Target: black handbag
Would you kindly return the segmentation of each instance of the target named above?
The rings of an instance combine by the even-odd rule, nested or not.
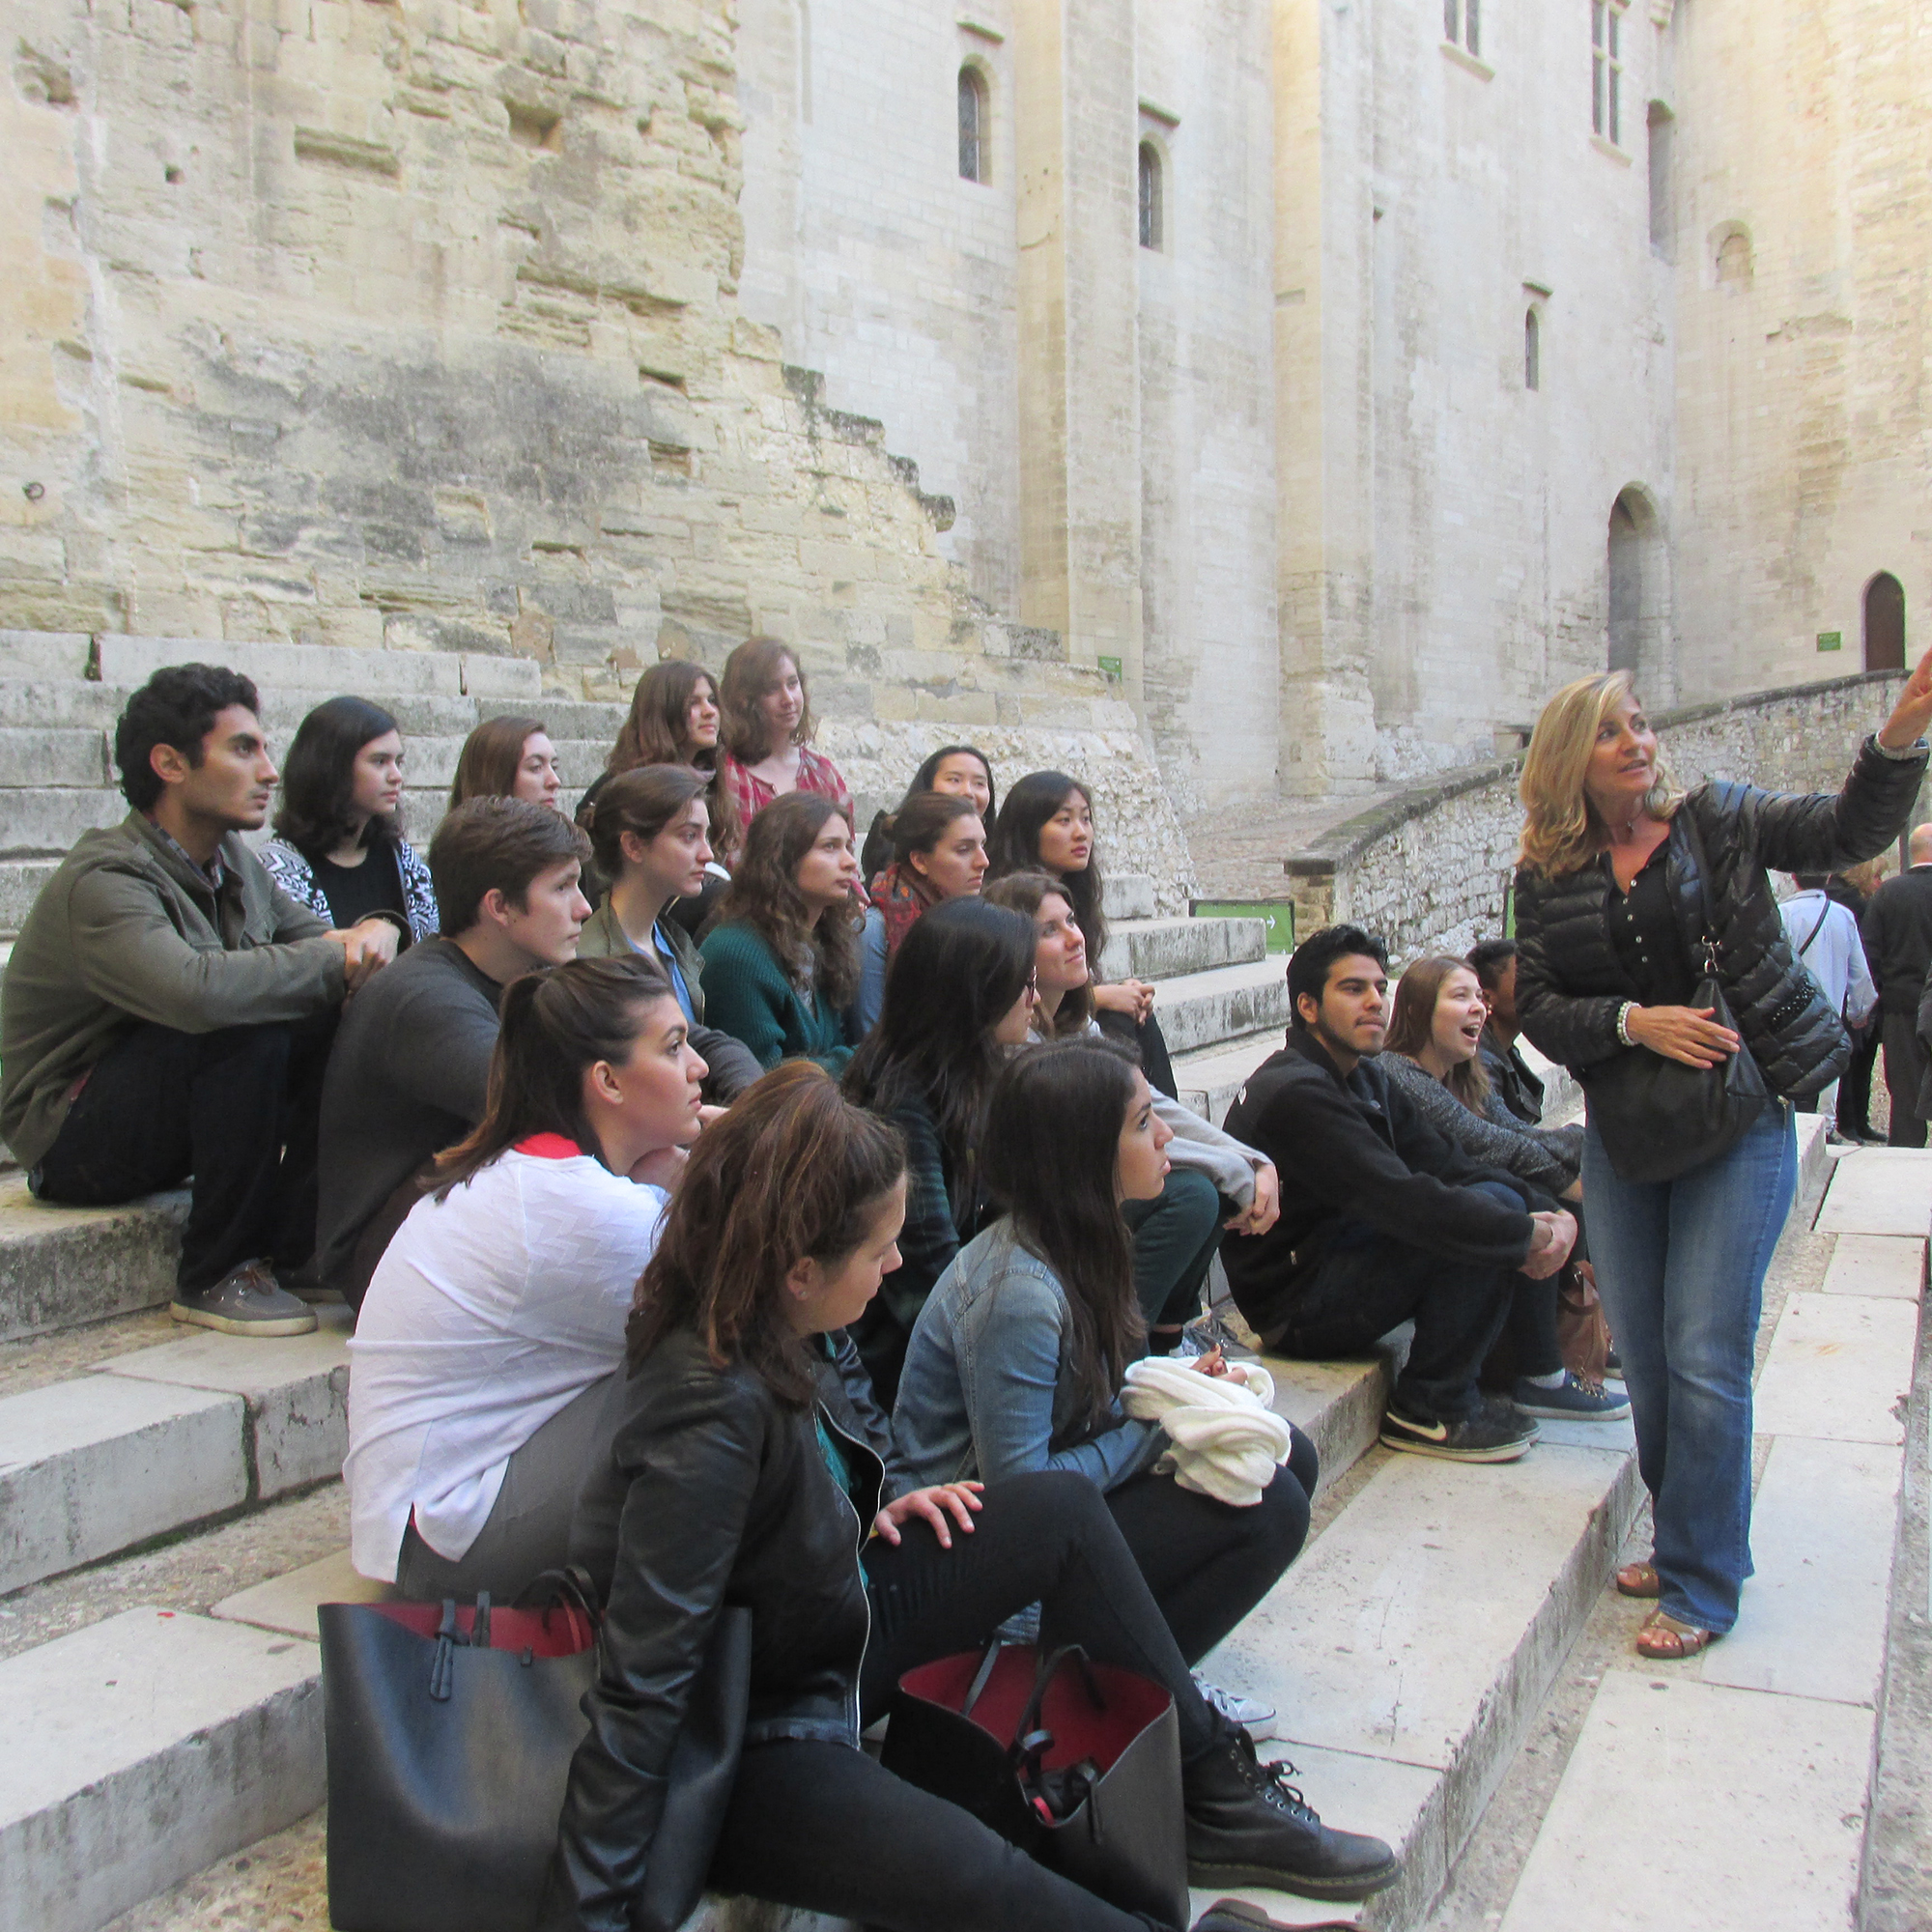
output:
[[[582,1704],[595,1677],[597,1615],[582,1572],[551,1573],[524,1595],[546,1594],[542,1607],[423,1604],[335,1604],[320,1605],[327,1789],[327,1875],[330,1920],[338,1932],[529,1932],[537,1925],[572,1757],[589,1728]],[[693,1685],[642,1892],[633,1905],[634,1932],[674,1932],[697,1906],[739,1763],[752,1653],[750,1609],[729,1606],[720,1614],[708,1659]]]
[[[1588,1114],[1618,1178],[1631,1185],[1669,1181],[1725,1153],[1744,1136],[1772,1098],[1760,1069],[1741,1033],[1722,984],[1717,949],[1709,869],[1695,823],[1687,807],[1682,812],[1686,839],[1698,871],[1703,920],[1703,975],[1689,1004],[1712,1009],[1713,1022],[1740,1034],[1740,1048],[1717,1066],[1698,1069],[1641,1046],[1625,1047],[1615,1058],[1581,1073]]]
[[[1092,1662],[1076,1645],[1039,1656],[1032,1645],[989,1647],[949,1657],[905,1673],[896,1687],[881,1759],[884,1769],[962,1807],[1035,1860],[1122,1909],[1177,1926],[1190,1922],[1178,1722],[1172,1697],[1164,1688],[1121,1667]]]

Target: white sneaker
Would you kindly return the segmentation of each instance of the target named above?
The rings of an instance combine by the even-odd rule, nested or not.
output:
[[[1204,1699],[1224,1717],[1246,1731],[1257,1743],[1272,1739],[1277,1735],[1277,1713],[1274,1708],[1258,1699],[1241,1695],[1210,1682],[1197,1669],[1191,1675]]]

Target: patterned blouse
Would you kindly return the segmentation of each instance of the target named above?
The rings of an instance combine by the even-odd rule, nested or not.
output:
[[[825,794],[837,803],[849,827],[853,825],[853,799],[848,785],[835,764],[809,745],[798,746],[797,790]],[[748,827],[753,819],[781,794],[727,753],[720,753],[721,782],[727,786],[743,826]]]
[[[398,835],[394,849],[412,938],[418,941],[439,931],[439,918],[433,883],[426,864],[405,838]],[[297,902],[333,923],[331,907],[307,860],[294,848],[276,839],[262,845],[258,855],[274,882]]]

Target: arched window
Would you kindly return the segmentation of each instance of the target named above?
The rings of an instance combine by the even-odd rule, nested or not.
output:
[[[1540,321],[1535,307],[1526,310],[1524,326],[1524,387],[1532,391],[1540,390]]]
[[[1879,572],[1866,586],[1863,603],[1863,659],[1865,670],[1898,670],[1906,667],[1905,602],[1902,584],[1889,572]]]
[[[1736,284],[1748,287],[1752,279],[1752,251],[1748,234],[1735,229],[1725,235],[1719,245],[1716,260],[1716,274],[1719,284]]]
[[[1157,250],[1163,247],[1163,185],[1160,155],[1152,142],[1142,142],[1138,152],[1138,237],[1141,247]]]
[[[980,72],[971,66],[961,66],[957,83],[958,172],[962,179],[983,184],[989,179],[988,160],[989,134],[986,83]]]

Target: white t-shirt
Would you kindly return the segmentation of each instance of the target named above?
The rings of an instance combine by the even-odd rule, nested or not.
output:
[[[353,1563],[367,1577],[392,1582],[411,1513],[425,1544],[448,1561],[461,1561],[491,1515],[510,1456],[575,1397],[622,1364],[625,1326],[638,1278],[655,1250],[668,1199],[662,1190],[619,1177],[559,1136],[542,1134],[512,1148],[440,1203],[428,1195],[416,1205],[391,1241],[371,1281],[350,1350],[349,1450],[343,1470],[350,1493]]]

